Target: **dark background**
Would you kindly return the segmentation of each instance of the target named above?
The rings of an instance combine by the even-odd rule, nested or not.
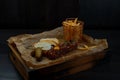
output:
[[[93,68],[86,71],[80,72],[74,75],[67,77],[63,80],[115,80],[120,80],[120,36],[119,38],[120,31],[119,27],[120,11],[120,0],[0,0],[0,80],[22,80],[22,78],[17,71],[9,58],[10,50],[7,44],[7,39],[12,36],[20,34],[29,33],[33,33],[33,34],[41,32],[45,30],[51,29],[56,27],[61,26],[61,22],[67,18],[72,17],[77,17],[81,20],[85,22],[84,29],[84,33],[89,35],[95,38],[106,38],[108,42],[109,47],[107,52],[108,56]]]
[[[97,29],[117,29],[119,28],[120,10],[120,0],[0,0],[0,28],[7,28],[7,27],[11,29],[12,28],[37,28],[54,28],[60,26],[61,26],[61,22],[67,18],[72,17],[77,17],[85,22],[85,28],[88,29],[94,28]]]

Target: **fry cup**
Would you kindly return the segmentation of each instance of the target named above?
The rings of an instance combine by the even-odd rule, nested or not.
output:
[[[84,22],[76,20],[76,18],[70,18],[66,19],[65,21],[63,21],[62,25],[63,25],[64,39],[67,41],[73,41],[80,42],[78,41],[82,40],[83,28]]]

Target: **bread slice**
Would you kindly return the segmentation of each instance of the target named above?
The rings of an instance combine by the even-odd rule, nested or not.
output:
[[[60,27],[55,29],[54,30],[42,32],[43,33],[33,34],[25,34],[19,35],[12,37],[11,37],[7,40],[9,45],[11,45],[17,52],[21,58],[24,62],[26,66],[30,69],[38,69],[47,67],[58,64],[66,62],[76,58],[78,58],[88,55],[94,54],[98,52],[100,52],[108,48],[108,44],[106,39],[94,39],[91,37],[87,35],[83,34],[83,41],[79,44],[85,44],[89,46],[95,46],[95,47],[84,50],[77,49],[65,54],[65,55],[54,60],[51,60],[45,57],[43,57],[42,61],[38,62],[35,58],[31,56],[31,52],[34,50],[33,45],[33,44],[37,42],[42,38],[59,38],[57,39],[62,40],[63,38],[63,29],[64,28]],[[14,44],[15,46],[12,45]]]

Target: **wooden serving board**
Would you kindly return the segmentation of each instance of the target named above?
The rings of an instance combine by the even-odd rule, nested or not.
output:
[[[21,58],[20,56],[14,48],[14,46],[13,48],[10,44],[9,46],[12,51],[12,53],[10,53],[10,58],[13,64],[16,68],[20,74],[23,78],[25,80],[35,80],[39,79],[43,80],[48,79],[58,79],[62,77],[74,74],[78,72],[86,70],[91,68],[95,65],[96,65],[97,62],[105,57],[106,54],[106,50],[100,51],[102,52],[95,53],[91,55],[86,55],[86,56],[74,59],[71,60],[63,63],[52,66],[39,69],[30,69],[26,66],[24,62]]]

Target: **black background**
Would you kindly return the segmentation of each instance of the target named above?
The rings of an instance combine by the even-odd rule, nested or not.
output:
[[[21,76],[19,74],[10,60],[8,55],[10,52],[9,48],[6,41],[9,37],[20,34],[27,33],[37,33],[50,29],[60,26],[61,26],[61,22],[67,18],[72,17],[77,17],[81,20],[85,22],[84,29],[84,33],[92,36],[95,38],[106,38],[108,41],[109,47],[109,51],[107,52],[108,56],[102,61],[93,68],[86,71],[81,72],[71,76],[69,76],[63,79],[74,80],[120,80],[120,36],[119,38],[120,31],[119,27],[120,27],[119,23],[120,15],[120,0],[0,0],[0,80],[22,80]]]
[[[49,0],[0,0],[0,24],[1,28],[7,28],[5,27],[12,28],[50,28],[54,28],[60,26],[61,26],[61,22],[67,18],[72,17],[77,17],[85,22],[85,28],[87,29],[91,28],[100,29],[117,29],[119,28],[120,10],[120,0],[51,0],[53,1]]]

